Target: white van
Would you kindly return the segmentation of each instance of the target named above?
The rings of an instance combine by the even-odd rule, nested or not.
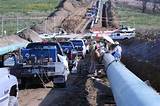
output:
[[[11,99],[12,97],[17,98],[18,88],[18,82],[16,77],[10,74],[9,75],[9,71],[8,68],[0,68],[0,106],[10,106],[11,101],[12,101]]]

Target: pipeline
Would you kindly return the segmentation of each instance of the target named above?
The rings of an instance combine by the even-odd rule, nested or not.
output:
[[[120,62],[115,60],[113,56],[109,53],[105,53],[103,57],[103,62],[105,66],[105,70],[109,81],[110,83],[114,98],[117,106],[159,106],[160,104],[160,96],[153,88],[149,86],[145,83],[139,78],[130,71]]]

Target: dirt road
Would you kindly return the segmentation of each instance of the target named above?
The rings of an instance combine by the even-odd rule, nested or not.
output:
[[[50,91],[52,88],[36,88],[34,89],[30,89],[20,90],[19,95],[19,105],[22,106],[38,106],[41,102],[46,96]]]
[[[66,88],[41,88],[31,89],[21,90],[19,93],[19,98],[20,106],[64,106],[115,106],[113,105],[107,105],[108,102],[112,103],[113,101],[112,95],[109,88],[107,87],[109,86],[107,82],[106,78],[96,79],[94,79],[87,74],[88,73],[87,71],[89,67],[89,59],[87,58],[80,61],[79,70],[77,74],[71,74],[69,77]],[[52,86],[51,84],[50,87]]]

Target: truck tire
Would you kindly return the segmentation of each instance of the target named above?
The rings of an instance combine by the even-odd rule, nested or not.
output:
[[[26,79],[22,78],[24,79],[21,79],[21,84],[19,86],[20,89],[25,89],[26,87]]]
[[[17,89],[17,85],[13,85],[10,90],[10,96],[14,96],[17,97],[17,91],[18,93]]]
[[[127,37],[125,38],[124,39],[124,40],[128,40],[130,38]]]
[[[18,85],[13,85],[10,90],[10,94],[9,99],[8,106],[18,106],[17,91],[18,93],[17,86]]]
[[[66,86],[66,82],[62,83],[59,85],[63,88],[67,87]]]
[[[52,79],[52,81],[54,85],[55,88],[64,88],[66,85],[66,79],[65,81],[66,77],[67,76],[59,76],[59,77],[63,78],[63,81],[59,82],[55,81],[56,79],[55,80],[56,77],[55,75],[55,78]],[[57,76],[57,77],[58,77],[58,76]]]

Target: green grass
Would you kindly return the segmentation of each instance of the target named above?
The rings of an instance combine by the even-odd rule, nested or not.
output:
[[[15,19],[3,19],[3,29],[6,30],[8,36],[9,35],[16,33],[17,29],[17,25],[16,18],[17,16],[20,17],[47,17],[50,13],[54,11],[56,6],[59,4],[60,0],[0,0],[0,17],[14,17]],[[18,28],[19,30],[32,25],[36,23],[41,21],[43,19],[19,19],[18,26]],[[0,32],[2,28],[2,23],[0,19]],[[0,34],[1,36],[1,31]]]
[[[34,12],[36,11],[40,12],[45,11],[43,12],[50,11],[54,10],[54,9],[57,5],[59,2],[59,0],[0,0],[0,14],[5,15],[11,12],[18,13],[30,12]]]
[[[15,20],[7,20],[3,22],[3,26],[3,31],[6,31],[6,35],[10,35],[14,34],[18,31],[20,31],[20,30],[35,24],[41,22],[41,20],[36,20],[38,19],[32,20],[27,19],[29,20],[24,19],[26,20],[19,20],[18,23],[18,27],[17,25],[17,21]],[[2,26],[0,26],[1,29],[2,27]],[[0,34],[1,36],[1,32]],[[1,22],[0,24],[1,25]]]
[[[117,9],[118,15],[120,19],[121,24],[132,26],[138,28],[160,28],[159,25],[160,27],[160,14],[152,14],[142,13],[141,10],[140,10],[136,9],[138,10],[128,8],[126,7],[118,7]]]

